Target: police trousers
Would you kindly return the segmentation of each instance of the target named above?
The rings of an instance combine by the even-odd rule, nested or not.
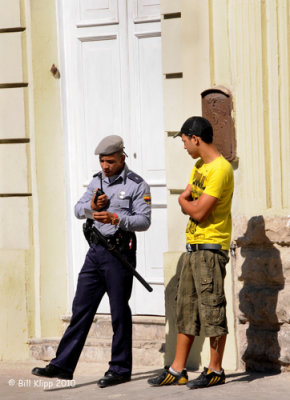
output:
[[[79,274],[77,288],[72,307],[72,316],[71,321],[62,338],[58,347],[55,358],[51,360],[51,364],[73,373],[75,369],[97,309],[105,293],[108,293],[111,313],[113,333],[110,365],[109,369],[119,374],[131,374],[132,366],[132,322],[131,311],[129,305],[129,301],[131,294],[133,276],[108,250],[98,244],[92,244],[88,252],[83,266]],[[136,268],[136,260],[135,251],[131,253],[122,253],[123,256]]]

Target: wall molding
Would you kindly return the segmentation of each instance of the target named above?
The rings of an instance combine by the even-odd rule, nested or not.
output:
[[[9,144],[30,143],[30,138],[15,138],[11,139],[0,139],[0,144]]]
[[[163,15],[163,18],[164,20],[171,19],[181,18],[181,12],[177,12],[173,13],[167,13]]]
[[[32,193],[0,193],[0,198],[13,197],[31,197],[32,195]]]
[[[2,28],[0,29],[0,33],[9,33],[22,32],[26,30],[26,28],[24,27],[15,27],[13,28]]]
[[[174,73],[166,73],[165,75],[165,79],[178,79],[183,78],[183,73],[181,72],[178,72]]]
[[[27,87],[28,85],[28,83],[0,83],[0,89],[14,88],[18,88]]]

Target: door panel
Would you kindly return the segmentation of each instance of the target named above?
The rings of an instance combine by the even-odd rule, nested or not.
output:
[[[131,124],[131,131],[136,133],[136,141],[133,147],[136,155],[133,166],[144,178],[150,186],[152,197],[152,222],[148,232],[137,234],[139,249],[137,253],[139,271],[153,287],[153,292],[149,294],[143,290],[134,292],[135,309],[140,313],[157,314],[164,315],[163,257],[163,253],[167,251],[167,199],[165,172],[164,138],[163,115],[162,86],[161,43],[161,34],[159,2],[155,0],[148,1],[140,0],[128,3],[128,37],[129,45],[131,92],[130,98],[132,99],[131,110],[132,119]]]
[[[133,19],[134,23],[140,23],[149,21],[147,20],[154,21],[159,21],[160,19],[160,1],[158,0],[136,0],[138,1],[134,1],[130,2],[132,7],[134,8],[134,17]]]
[[[82,79],[83,95],[82,93],[83,118],[85,150],[88,167],[87,168],[89,175],[87,179],[91,179],[92,174],[99,169],[98,160],[94,154],[94,150],[97,143],[96,138],[103,132],[108,132],[108,127],[113,132],[121,132],[122,124],[121,99],[121,86],[119,50],[119,45],[117,36],[113,35],[104,37],[100,36],[89,40],[82,39],[80,42],[78,59],[81,60],[81,69],[80,78]],[[101,76],[101,79],[96,78]]]
[[[78,0],[76,5],[78,13],[78,21],[76,25],[79,27],[88,26],[104,25],[118,23],[118,0]]]
[[[81,224],[73,215],[72,208],[83,192],[95,172],[100,170],[98,159],[93,153],[98,142],[105,136],[111,134],[118,134],[123,137],[128,155],[127,163],[129,167],[142,176],[150,184],[152,195],[152,225],[147,232],[138,233],[137,269],[150,282],[154,290],[149,294],[135,279],[131,303],[132,311],[136,314],[155,314],[164,315],[163,254],[167,249],[167,219],[164,144],[162,92],[161,47],[159,0],[59,0],[63,39],[64,86],[68,179],[68,207],[71,212],[68,223],[71,246],[69,253],[73,281],[72,296],[77,280],[77,276],[88,248],[82,235]],[[110,312],[107,297],[99,307],[98,312]]]
[[[140,98],[140,137],[142,149],[142,168],[145,174],[144,178],[148,181],[153,183],[160,182],[165,183],[164,156],[164,136],[159,132],[163,132],[163,120],[159,117],[163,115],[162,106],[162,94],[160,90],[155,89],[160,88],[162,75],[160,53],[161,55],[161,40],[160,35],[156,36],[148,36],[138,34],[136,38],[137,45],[138,67],[136,71],[140,72],[137,77],[139,82]]]

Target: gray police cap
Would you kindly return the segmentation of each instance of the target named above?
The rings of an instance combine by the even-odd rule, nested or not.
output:
[[[124,149],[124,145],[123,140],[120,136],[116,135],[111,135],[102,139],[100,143],[98,145],[95,150],[95,155],[109,155],[123,150]]]

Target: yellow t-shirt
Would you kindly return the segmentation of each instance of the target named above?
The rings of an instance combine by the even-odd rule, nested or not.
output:
[[[197,199],[204,193],[217,198],[218,200],[214,208],[210,214],[206,219],[199,223],[190,218],[186,230],[186,235],[187,243],[191,244],[212,243],[221,244],[223,250],[228,250],[230,246],[232,225],[231,212],[231,205],[234,183],[232,165],[222,156],[220,156],[210,163],[205,164],[201,159],[197,161],[192,171],[189,182],[192,187],[191,193],[193,200]]]

